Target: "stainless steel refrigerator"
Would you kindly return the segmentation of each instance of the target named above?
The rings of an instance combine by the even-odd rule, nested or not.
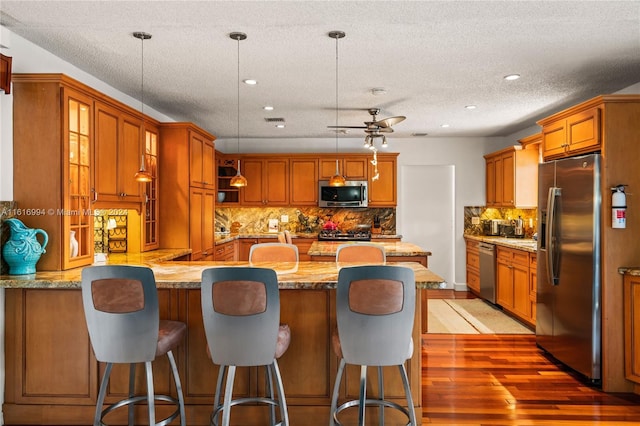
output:
[[[600,154],[586,155],[539,164],[537,284],[536,338],[537,344],[556,359],[595,382],[601,380],[601,256],[600,241],[601,219],[600,170]]]

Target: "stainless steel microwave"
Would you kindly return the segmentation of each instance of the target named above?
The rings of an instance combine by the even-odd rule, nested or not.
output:
[[[329,186],[329,180],[321,180],[319,183],[319,207],[367,207],[367,196],[367,181],[347,181],[344,186]]]

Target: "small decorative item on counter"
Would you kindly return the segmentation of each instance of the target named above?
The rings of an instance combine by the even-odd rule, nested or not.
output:
[[[231,225],[231,233],[238,233],[240,229],[242,226],[242,224],[236,221],[233,221]]]
[[[9,267],[9,275],[21,275],[34,274],[36,270],[35,266],[42,254],[46,252],[45,248],[48,242],[48,235],[43,229],[32,229],[27,227],[18,219],[12,218],[4,220],[9,226],[11,233],[10,237],[3,248],[3,256]],[[37,238],[37,234],[41,234],[43,239],[42,245]]]
[[[77,257],[79,249],[79,245],[77,240],[75,236],[76,231],[71,230],[73,231],[70,231],[70,257],[72,258]]]
[[[226,193],[224,192],[218,192],[217,195],[217,201],[220,203],[224,202],[226,195]]]

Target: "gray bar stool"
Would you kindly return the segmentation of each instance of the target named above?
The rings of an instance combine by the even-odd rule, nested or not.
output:
[[[158,295],[153,271],[147,267],[104,265],[84,268],[82,272],[82,295],[86,321],[92,346],[97,360],[107,363],[98,395],[93,426],[102,426],[105,416],[122,406],[128,406],[128,425],[134,425],[134,404],[147,400],[149,424],[159,426],[167,425],[180,415],[180,425],[186,426],[186,417],[181,384],[172,350],[183,340],[186,333],[186,325],[182,322],[163,320],[159,319]],[[130,363],[129,397],[102,409],[112,368],[115,363]],[[154,394],[152,362],[157,356],[168,355],[176,388],[177,398],[167,395]],[[134,386],[136,363],[145,363],[147,394],[135,396]],[[155,400],[170,402],[176,405],[176,410],[164,420],[155,423]]]
[[[359,414],[358,426],[365,425],[365,408],[370,405],[379,407],[379,425],[385,425],[384,408],[389,407],[399,410],[407,416],[410,425],[416,425],[415,411],[408,379],[404,363],[412,357],[413,351],[412,333],[414,320],[416,291],[414,273],[412,269],[404,267],[384,265],[344,267],[339,273],[336,296],[337,333],[333,335],[333,345],[336,355],[341,358],[333,390],[330,418],[330,425],[341,425],[338,419],[338,414],[345,409],[357,406]],[[384,399],[384,384],[382,366],[398,366],[404,388],[407,405],[406,409],[397,403]],[[346,364],[360,365],[360,382],[359,399],[345,402],[338,406],[339,389]],[[367,398],[367,366],[378,366],[378,398]]]
[[[220,367],[217,381],[213,411],[211,417],[210,424],[218,425],[219,412],[222,412],[222,425],[229,426],[232,406],[251,402],[269,405],[270,419],[272,425],[276,424],[275,407],[279,406],[280,416],[279,425],[288,426],[289,422],[285,394],[277,360],[288,348],[290,340],[290,331],[288,325],[280,325],[280,303],[277,276],[274,270],[265,268],[220,267],[207,269],[202,272],[201,296],[204,325],[208,346],[212,361]],[[252,397],[232,399],[232,392],[237,366],[265,366],[267,374],[267,397]],[[224,399],[221,404],[222,384],[226,373],[226,379],[224,393]],[[274,377],[278,396],[276,400],[273,393],[273,383]]]
[[[355,243],[349,243],[341,244],[337,247],[336,254],[336,262],[365,262],[375,264],[386,264],[386,252],[384,246],[376,243],[362,242],[357,242]]]

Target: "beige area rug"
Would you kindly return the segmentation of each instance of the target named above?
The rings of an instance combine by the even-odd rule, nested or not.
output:
[[[492,306],[480,299],[428,299],[428,333],[453,334],[533,334],[533,331],[507,315],[499,309]]]

